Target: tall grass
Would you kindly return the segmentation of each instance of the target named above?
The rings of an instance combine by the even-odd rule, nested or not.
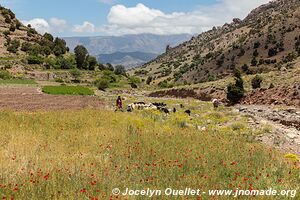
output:
[[[198,119],[198,123],[206,124],[208,119],[211,120],[207,130],[200,131],[193,127],[181,128],[180,123],[185,122],[190,123],[191,119],[180,113],[167,117],[157,112],[117,113],[101,110],[86,110],[81,111],[26,113],[15,113],[8,111],[0,113],[0,197],[20,199],[111,199],[111,189],[118,187],[123,190],[127,187],[134,189],[164,189],[169,187],[180,189],[187,187],[204,190],[213,189],[251,189],[299,189],[299,170],[280,154],[257,143],[249,141],[240,134],[240,128],[244,130],[243,134],[252,134],[251,130],[243,126],[237,128],[231,125],[226,126],[224,123],[233,120],[234,116],[218,114],[215,112],[203,114],[203,118]],[[145,197],[138,197],[135,199],[145,199]],[[223,127],[217,127],[223,123]]]

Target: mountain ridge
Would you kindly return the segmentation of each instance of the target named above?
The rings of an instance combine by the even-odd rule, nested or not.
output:
[[[157,83],[164,81],[182,83],[196,83],[219,79],[230,75],[234,68],[238,68],[247,73],[257,73],[284,68],[288,68],[299,55],[300,40],[298,23],[300,20],[300,2],[295,0],[276,0],[255,9],[243,20],[236,18],[230,23],[226,23],[221,27],[214,27],[210,30],[192,38],[192,39],[170,49],[165,53],[141,67],[131,71],[131,73],[139,74],[143,77],[151,76]]]

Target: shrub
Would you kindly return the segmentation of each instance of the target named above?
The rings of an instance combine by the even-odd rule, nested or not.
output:
[[[9,32],[15,32],[16,28],[14,25],[11,25],[9,30],[11,31]]]
[[[21,28],[22,24],[18,19],[16,22],[16,28],[19,30]]]
[[[4,70],[0,70],[0,79],[6,80],[11,78],[11,75],[8,71]]]
[[[174,87],[174,85],[169,83],[165,80],[161,82],[157,85],[161,88],[170,88]]]
[[[271,57],[275,56],[275,54],[276,56],[278,52],[277,48],[270,48],[268,52],[268,56]]]
[[[235,84],[231,83],[227,86],[227,99],[233,104],[235,104],[239,102],[244,96],[245,91],[244,88],[243,79],[242,79],[240,71],[239,72],[236,68],[234,73],[235,79]]]
[[[103,91],[109,87],[109,81],[107,79],[103,78],[99,79],[98,78],[95,82],[95,85],[98,89]]]
[[[72,70],[71,69],[70,73],[74,78],[75,80],[79,80],[81,76],[81,71],[78,69],[76,68]]]
[[[28,64],[42,64],[44,60],[43,57],[39,56],[31,55],[27,57],[27,60]]]
[[[261,84],[263,80],[261,76],[257,75],[251,80],[251,82],[252,88],[255,89],[262,87],[261,86]]]
[[[150,85],[153,79],[152,76],[149,76],[146,81],[146,84],[149,85]]]
[[[136,85],[141,83],[141,79],[138,77],[134,76],[130,76],[128,79],[129,84],[136,84]]]
[[[7,51],[11,52],[12,53],[16,53],[17,52],[19,47],[20,47],[20,41],[15,39],[16,40],[12,40],[9,45],[7,49]]]
[[[255,58],[257,57],[253,57],[251,61],[251,65],[254,66],[256,66],[258,63],[257,59]]]
[[[8,30],[4,31],[3,34],[7,37],[9,34],[10,36],[10,31]]]
[[[115,67],[115,71],[114,71],[116,75],[126,75],[126,71],[124,66],[120,65],[118,65]]]

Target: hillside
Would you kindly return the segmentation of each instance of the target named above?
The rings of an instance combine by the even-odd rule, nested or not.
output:
[[[246,74],[252,74],[266,72],[274,70],[293,68],[294,62],[300,53],[300,1],[296,0],[277,0],[261,6],[251,12],[244,20],[234,19],[232,23],[223,25],[222,27],[215,27],[211,30],[203,33],[176,47],[168,49],[168,51],[157,58],[141,67],[131,71],[130,73],[134,73],[146,78],[150,76],[158,83],[165,80],[169,82],[182,83],[197,83],[215,80],[223,78],[231,74],[234,68],[239,68]]]
[[[101,54],[97,56],[98,61],[104,63],[110,63],[115,66],[118,65],[122,65],[126,67],[126,68],[130,68],[142,65],[151,60],[157,57],[157,54],[140,52],[114,52],[116,53],[106,54]]]

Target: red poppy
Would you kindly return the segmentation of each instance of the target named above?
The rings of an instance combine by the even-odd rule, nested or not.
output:
[[[86,193],[88,191],[84,188],[79,191],[82,193]]]
[[[49,179],[49,173],[43,177],[45,181]]]

